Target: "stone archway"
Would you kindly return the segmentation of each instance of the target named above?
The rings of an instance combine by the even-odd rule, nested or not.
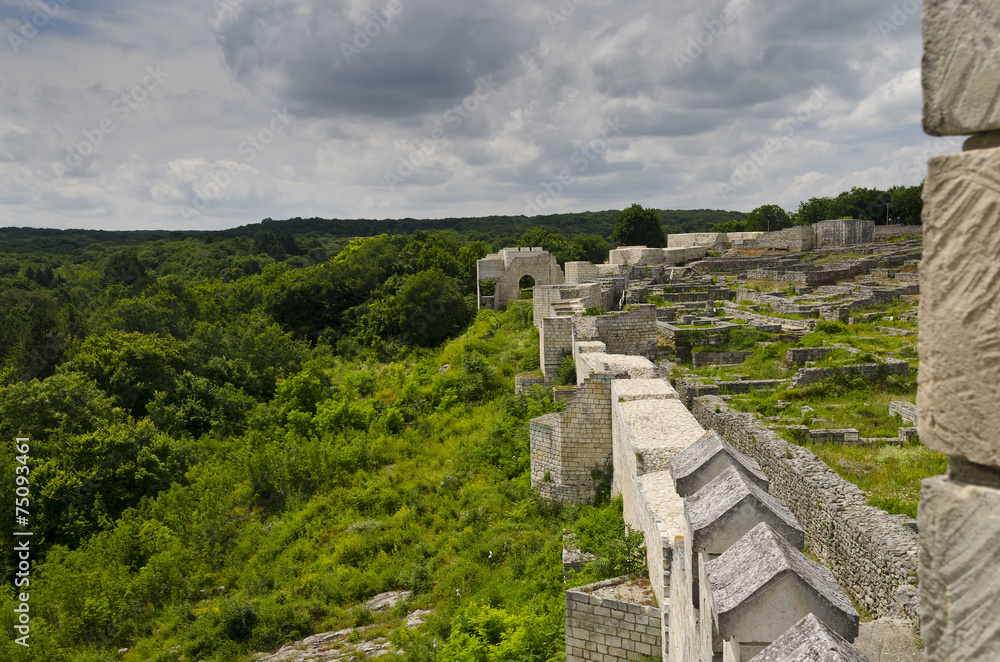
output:
[[[563,271],[558,265],[554,256],[538,247],[532,248],[506,248],[477,261],[477,275],[479,307],[502,311],[510,301],[520,298],[522,280],[527,276],[533,281],[532,286],[556,285],[565,283]],[[492,285],[492,294],[486,294]]]
[[[519,295],[519,299],[533,299],[533,289],[535,285],[535,279],[530,274],[526,274],[520,278],[518,283]]]

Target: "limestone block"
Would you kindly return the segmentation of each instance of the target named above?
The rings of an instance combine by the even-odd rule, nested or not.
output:
[[[1000,161],[1000,148],[971,151],[930,159],[923,197],[924,250],[920,273],[921,283],[919,350],[921,360],[917,403],[920,440],[930,448],[980,464],[1000,467],[1000,406],[1000,282]]]
[[[922,78],[924,98],[923,115],[924,130],[931,135],[955,135],[976,133],[1000,129],[1000,41],[996,37],[1000,32],[1000,4],[993,0],[924,0],[922,23],[924,48]]]
[[[959,483],[940,475],[923,481],[919,510],[919,524],[921,533],[920,598],[921,629],[929,662],[941,660],[961,660],[965,662],[981,662],[1000,660],[1000,532],[1000,489]]]
[[[827,662],[871,662],[868,658],[811,613],[810,613],[755,657],[754,662],[800,662],[804,660],[823,660]]]
[[[695,551],[721,554],[761,522],[767,523],[772,530],[798,549],[804,548],[804,531],[790,510],[781,502],[765,492],[733,467],[729,467],[696,493],[684,500],[688,527],[687,534]]]
[[[858,633],[859,616],[828,568],[810,560],[762,522],[720,556],[705,563],[708,604],[723,639],[735,637],[738,642],[771,643],[809,613],[813,613],[836,632],[849,641],[853,641]]]

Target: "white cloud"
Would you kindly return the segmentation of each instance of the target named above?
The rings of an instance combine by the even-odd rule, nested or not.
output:
[[[391,0],[227,0],[222,13],[201,0],[161,3],[139,0],[128,5],[97,1],[65,6],[58,19],[0,61],[0,224],[118,228],[216,228],[291,216],[384,217],[519,214],[566,168],[574,179],[548,200],[544,212],[610,208],[636,202],[664,207],[749,209],[772,201],[793,209],[799,200],[856,185],[915,184],[922,176],[921,156],[932,142],[919,132],[919,20],[884,35],[876,27],[885,9],[863,0],[819,0],[807,6],[788,0],[635,1],[587,0],[560,14],[559,3]],[[722,198],[718,188],[770,137],[782,138],[741,185]],[[53,171],[104,119],[115,127],[61,178]],[[143,82],[149,66],[168,74],[123,116],[113,106]],[[34,5],[24,1],[0,7],[0,47],[8,47],[6,35]],[[801,107],[820,86],[829,98],[788,132],[779,122]],[[271,137],[266,133],[275,113],[286,109],[290,121]],[[693,43],[689,61],[679,68],[675,56]],[[740,10],[719,30],[725,8]],[[259,147],[248,148],[254,137],[270,139]],[[403,180],[387,186],[385,172]],[[607,134],[607,121],[622,127]]]

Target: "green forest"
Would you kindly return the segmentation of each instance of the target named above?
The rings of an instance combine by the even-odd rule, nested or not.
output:
[[[620,504],[564,509],[545,504],[530,490],[527,421],[556,408],[548,397],[513,397],[513,375],[538,367],[538,343],[529,302],[520,302],[501,314],[474,310],[475,262],[492,247],[449,231],[397,233],[350,240],[317,232],[302,234],[258,230],[257,234],[143,235],[11,230],[0,265],[0,393],[2,493],[10,497],[2,534],[4,586],[0,594],[0,659],[41,661],[242,660],[318,632],[365,626],[365,637],[386,637],[402,660],[562,660],[563,596],[560,554],[563,528],[595,521],[587,547],[604,553],[604,567],[622,567]],[[566,237],[539,227],[524,238],[560,242],[567,255],[608,248],[600,235]],[[408,600],[387,613],[370,613],[363,602],[382,591],[411,590]],[[20,594],[30,597],[30,646],[17,645]],[[28,573],[19,564],[13,530],[30,530]],[[401,627],[408,609],[431,610],[421,629]],[[22,495],[28,525],[13,527],[14,494]]]
[[[565,260],[606,261],[618,211],[540,217],[379,221],[290,219],[213,232],[118,232],[0,228],[0,491],[8,503],[0,538],[0,560],[6,580],[0,590],[0,660],[37,662],[242,661],[315,633],[363,626],[364,637],[388,639],[398,660],[564,660],[561,540],[567,528],[600,559],[576,583],[616,575],[642,561],[634,538],[624,531],[618,501],[563,508],[542,502],[529,486],[528,420],[560,408],[545,393],[514,397],[513,375],[538,368],[538,339],[528,302],[515,303],[502,313],[475,310],[476,260],[505,246],[542,246]],[[748,217],[737,211],[655,211],[665,233],[700,231]],[[371,613],[363,601],[388,590],[410,590],[408,600],[387,612]],[[19,606],[30,605],[30,646],[18,645]],[[408,611],[430,610],[419,629],[402,625]]]

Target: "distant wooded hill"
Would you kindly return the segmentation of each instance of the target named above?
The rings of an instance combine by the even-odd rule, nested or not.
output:
[[[532,216],[495,216],[466,218],[418,219],[409,218],[380,220],[352,219],[295,218],[284,220],[265,219],[260,222],[220,231],[108,231],[72,229],[0,228],[0,250],[9,253],[36,252],[67,255],[94,244],[128,244],[159,239],[252,237],[262,233],[342,238],[441,230],[454,231],[468,241],[484,241],[496,247],[514,244],[530,228],[540,228],[569,237],[580,234],[594,234],[607,238],[611,237],[618,210]],[[714,225],[728,221],[745,219],[747,214],[741,211],[706,210],[656,210],[666,233],[708,232]]]

